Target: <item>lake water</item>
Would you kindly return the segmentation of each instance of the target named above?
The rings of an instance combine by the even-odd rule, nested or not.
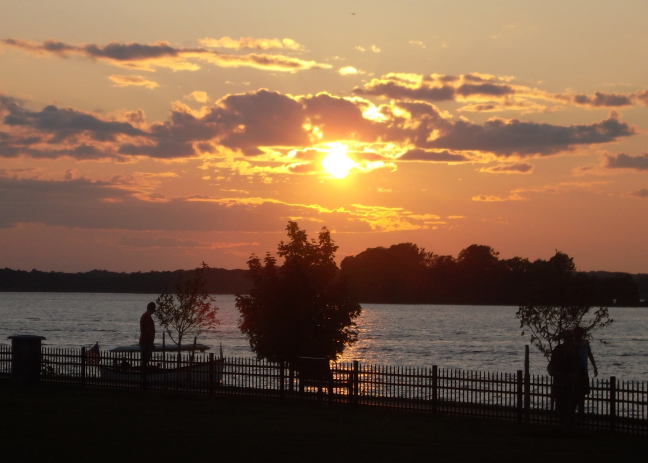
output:
[[[426,305],[363,304],[363,313],[358,320],[359,341],[345,352],[340,361],[355,360],[374,364],[429,367],[435,364],[442,368],[510,372],[523,368],[524,345],[529,343],[528,335],[521,338],[519,324],[515,316],[518,307]],[[9,343],[6,337],[16,334],[34,334],[46,337],[45,345],[51,347],[74,347],[89,346],[98,341],[102,349],[137,343],[139,332],[139,318],[154,295],[129,294],[59,293],[0,293],[0,343]],[[606,346],[594,342],[592,346],[601,377],[615,376],[627,380],[648,380],[648,308],[610,308],[610,315],[616,321],[600,335],[608,342]],[[237,328],[239,315],[234,306],[234,295],[216,295],[216,304],[220,309],[218,316],[221,323],[217,329],[202,334],[198,341],[216,348],[221,342],[226,356],[241,357],[254,357],[246,339]],[[545,374],[546,360],[531,347],[531,373]]]

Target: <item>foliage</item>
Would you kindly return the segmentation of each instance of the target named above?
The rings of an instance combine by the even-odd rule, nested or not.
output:
[[[362,302],[386,303],[529,305],[559,305],[563,304],[601,306],[619,305],[626,306],[640,305],[640,295],[637,284],[640,280],[628,274],[601,272],[595,274],[577,272],[572,257],[558,250],[548,261],[539,259],[532,262],[525,258],[498,259],[499,253],[489,246],[473,244],[462,250],[457,257],[434,254],[412,243],[403,243],[389,247],[369,248],[354,256],[347,256],[342,260],[341,274],[350,284]]]
[[[412,243],[401,243],[388,248],[380,247],[368,249],[356,256],[347,256],[341,261],[342,273],[363,297],[363,302],[408,303],[418,303],[423,302],[426,282],[425,283],[426,270],[435,256]]]
[[[587,318],[592,306],[584,305],[528,305],[520,307],[516,315],[520,322],[523,337],[529,329],[531,336],[531,342],[548,360],[555,346],[561,343],[565,333],[579,326],[585,329],[587,339],[592,339],[592,333],[608,326],[613,323],[613,319],[609,318],[608,309],[602,306]]]
[[[278,256],[284,258],[283,266],[278,266],[275,258],[268,252],[263,261],[253,254],[248,262],[250,275],[253,281],[253,288],[248,296],[237,296],[236,305],[241,314],[239,328],[248,338],[252,349],[258,357],[274,361],[294,361],[297,357],[306,356],[336,359],[343,351],[345,347],[357,341],[354,319],[361,313],[361,307],[351,294],[345,281],[341,279],[334,258],[337,247],[331,238],[330,233],[324,226],[320,232],[317,241],[308,239],[307,233],[299,228],[296,222],[288,221],[287,229],[289,242],[281,241],[278,246]]]
[[[218,308],[212,306],[214,299],[206,292],[204,275],[209,267],[203,262],[200,268],[194,270],[188,278],[181,274],[176,285],[175,295],[167,294],[161,294],[156,301],[157,308],[154,315],[174,343],[181,347],[184,336],[192,334],[197,336],[204,330],[213,328],[219,324],[216,315]]]

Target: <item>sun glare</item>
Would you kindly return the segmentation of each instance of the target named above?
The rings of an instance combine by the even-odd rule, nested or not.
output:
[[[347,156],[346,152],[348,148],[344,145],[339,143],[329,144],[329,152],[324,158],[321,163],[327,173],[336,178],[341,179],[347,176],[352,168],[356,166],[355,162]]]

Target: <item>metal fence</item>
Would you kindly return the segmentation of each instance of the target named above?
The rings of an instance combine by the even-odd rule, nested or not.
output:
[[[419,368],[370,365],[355,362],[331,363],[333,394],[327,394],[327,399],[337,403],[372,406],[413,411],[474,416],[529,423],[557,424],[551,393],[551,376],[533,375],[521,370],[514,373],[500,373],[444,369],[439,367]],[[59,349],[42,347],[41,352],[40,379],[41,383],[64,383],[96,388],[145,389],[170,392],[177,391],[206,395],[243,395],[273,398],[312,400],[323,399],[327,384],[321,388],[308,386],[303,394],[299,394],[299,376],[287,365],[248,358],[217,358],[212,354],[170,354],[154,353],[144,375],[138,353],[117,353],[102,351],[97,355],[85,349]],[[575,424],[580,427],[648,434],[648,382],[620,381],[612,377],[607,379],[592,379],[590,392],[581,406]],[[0,379],[11,379],[11,347],[0,345]]]

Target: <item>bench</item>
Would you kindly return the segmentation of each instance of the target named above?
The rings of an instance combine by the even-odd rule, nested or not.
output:
[[[303,397],[305,387],[316,387],[318,390],[318,397],[321,401],[324,387],[328,390],[329,401],[333,399],[334,388],[343,388],[347,390],[347,394],[351,395],[351,388],[350,373],[345,380],[335,380],[329,364],[329,360],[325,358],[305,357],[298,357],[295,370],[298,372],[299,386],[299,396]]]

